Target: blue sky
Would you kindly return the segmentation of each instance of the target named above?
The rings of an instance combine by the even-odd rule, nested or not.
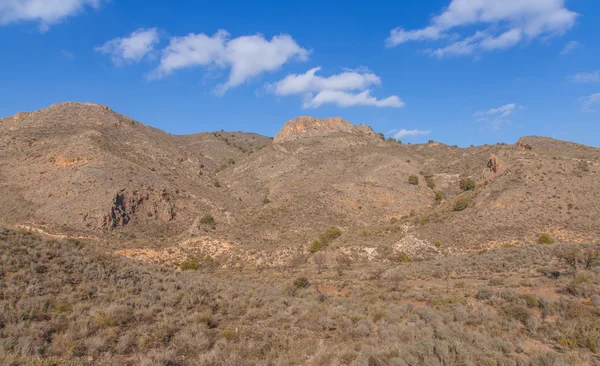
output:
[[[256,132],[273,137],[285,121],[303,114],[318,117],[340,116],[354,123],[366,123],[379,132],[414,143],[432,140],[461,145],[515,141],[522,135],[541,135],[600,146],[600,2],[585,0],[455,0],[358,2],[306,1],[296,3],[231,1],[207,2],[111,0],[0,0],[0,116],[7,116],[22,111],[33,111],[61,101],[89,101],[106,105],[142,122],[175,134],[220,130]]]

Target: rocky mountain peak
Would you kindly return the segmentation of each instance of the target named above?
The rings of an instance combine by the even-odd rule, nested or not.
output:
[[[291,120],[286,123],[274,139],[274,143],[281,143],[295,140],[303,137],[318,136],[323,136],[338,132],[349,133],[362,133],[371,135],[375,135],[374,131],[369,127],[365,125],[354,125],[339,117],[336,117],[320,119],[308,116],[302,116]]]

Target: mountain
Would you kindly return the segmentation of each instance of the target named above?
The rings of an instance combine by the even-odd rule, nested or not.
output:
[[[0,193],[2,200],[0,219],[8,225],[25,225],[63,232],[97,236],[125,226],[135,226],[137,231],[151,235],[178,233],[190,226],[197,216],[207,212],[216,212],[229,207],[236,209],[237,202],[230,199],[215,179],[215,173],[254,153],[270,143],[270,139],[254,134],[217,132],[196,134],[187,136],[175,136],[147,126],[114,112],[107,107],[95,104],[63,103],[31,113],[22,113],[0,120]]]
[[[88,103],[62,103],[31,113],[20,113],[0,120],[0,224],[20,226],[57,235],[93,237],[98,240],[123,243],[125,256],[156,257],[175,263],[190,253],[205,253],[231,261],[240,255],[252,262],[278,262],[307,249],[310,243],[331,225],[339,228],[343,234],[327,250],[352,254],[358,258],[385,259],[400,252],[424,258],[537,242],[542,233],[560,242],[600,242],[600,229],[596,223],[600,213],[600,149],[542,137],[523,137],[515,145],[499,144],[462,149],[435,142],[411,145],[384,139],[367,126],[355,126],[340,118],[318,119],[303,116],[287,122],[273,140],[253,133],[221,132],[176,136],[151,128],[102,106]],[[418,176],[418,184],[409,184],[410,175]]]

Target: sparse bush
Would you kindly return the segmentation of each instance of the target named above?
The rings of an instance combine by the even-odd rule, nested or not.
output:
[[[193,258],[191,258],[181,263],[179,267],[183,271],[195,271],[199,269],[200,265],[197,259]]]
[[[437,203],[439,203],[445,199],[445,194],[443,192],[439,191],[435,191],[435,199]]]
[[[453,209],[455,211],[461,211],[466,209],[469,205],[471,201],[470,198],[466,197],[461,197],[456,200]]]
[[[419,184],[419,180],[418,176],[414,175],[410,175],[408,179],[409,184],[413,185],[417,185]]]
[[[338,238],[342,235],[342,233],[340,229],[334,226],[331,226],[331,227],[324,231],[319,237],[319,239],[323,245],[327,245],[332,241]]]
[[[293,285],[296,289],[300,289],[307,288],[310,286],[310,283],[308,279],[304,277],[299,277],[293,281]]]
[[[526,306],[518,304],[508,304],[501,309],[509,316],[519,321],[525,325],[527,321],[532,314],[530,310]]]
[[[210,213],[206,213],[208,214],[203,215],[201,219],[200,218],[200,223],[201,223],[208,226],[213,226],[215,225],[215,221],[213,217]]]
[[[438,248],[442,247],[441,246],[441,240],[440,242],[439,240],[435,242],[435,246]]]
[[[407,263],[412,261],[412,259],[407,253],[403,252],[399,252],[396,256],[396,261],[399,263]]]
[[[428,187],[433,190],[434,189],[435,189],[436,184],[432,177],[426,177],[425,179]]]
[[[310,244],[309,249],[309,251],[312,253],[316,253],[325,249],[325,245],[320,241],[319,240],[315,240]]]
[[[521,296],[523,300],[525,300],[526,305],[531,308],[536,308],[539,306],[539,302],[535,294],[524,294]]]
[[[473,179],[469,178],[465,178],[467,179],[461,179],[459,184],[462,191],[467,191],[472,190],[476,188],[476,183]]]
[[[538,243],[543,244],[553,244],[554,242],[552,238],[546,233],[541,233],[538,239]]]
[[[490,298],[493,296],[493,292],[490,288],[484,287],[479,289],[475,297],[479,300],[485,300]]]

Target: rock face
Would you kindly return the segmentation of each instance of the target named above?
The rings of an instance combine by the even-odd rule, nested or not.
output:
[[[274,143],[282,143],[295,140],[303,137],[318,136],[323,136],[334,133],[358,133],[376,136],[375,132],[369,126],[363,125],[354,125],[339,117],[320,119],[307,116],[302,116],[291,120],[286,123],[278,134],[274,137]]]
[[[141,219],[146,219],[150,218],[167,222],[172,221],[175,217],[175,209],[172,200],[172,196],[166,189],[156,190],[150,187],[144,191],[135,190],[131,192],[123,189],[118,192],[113,199],[110,211],[104,218],[103,227],[114,229],[121,226],[125,226],[137,215],[143,214]]]

